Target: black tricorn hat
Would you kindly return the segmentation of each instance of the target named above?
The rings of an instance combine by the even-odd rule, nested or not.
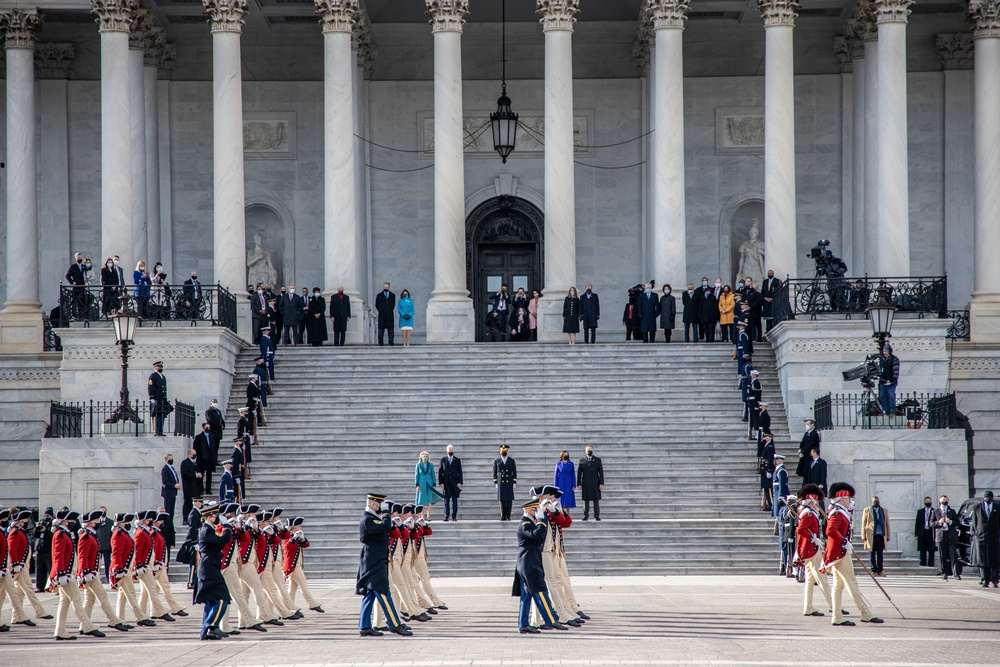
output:
[[[822,500],[824,497],[824,492],[817,484],[806,484],[796,493],[796,497],[801,500],[813,496],[815,500]]]
[[[835,482],[830,487],[829,493],[831,498],[842,497],[854,497],[856,493],[854,487],[845,482]]]

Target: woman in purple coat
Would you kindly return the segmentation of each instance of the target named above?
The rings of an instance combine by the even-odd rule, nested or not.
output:
[[[562,451],[559,460],[556,465],[554,475],[554,485],[558,487],[562,492],[560,503],[564,509],[568,510],[576,507],[575,496],[574,490],[575,490],[576,477],[574,465],[570,459],[568,451]]]

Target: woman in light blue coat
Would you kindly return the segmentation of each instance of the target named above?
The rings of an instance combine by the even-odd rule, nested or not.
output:
[[[414,321],[414,302],[407,289],[403,289],[397,304],[397,308],[404,346],[410,346],[410,337]]]
[[[430,507],[444,496],[434,488],[437,483],[434,465],[430,461],[428,452],[422,451],[415,467],[415,478],[414,485],[416,489],[415,505],[423,505],[426,520],[430,519]]]

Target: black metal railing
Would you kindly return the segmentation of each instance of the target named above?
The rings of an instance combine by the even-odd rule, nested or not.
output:
[[[828,395],[817,399],[814,405],[817,416],[817,428],[819,428],[819,412],[822,401],[826,401],[830,412],[828,428],[895,429],[938,429],[953,428],[957,424],[954,393],[949,395],[916,393],[897,394],[895,412],[883,413],[876,391]]]
[[[158,326],[165,321],[189,322],[192,327],[202,323],[228,328],[235,333],[237,329],[237,312],[235,296],[221,285],[201,285],[197,291],[192,286],[163,284],[150,286],[73,286],[61,285],[60,290],[60,310],[64,321],[69,323],[80,322],[87,326],[93,322],[106,321],[121,308],[122,295],[126,292],[135,299],[137,309],[142,320],[141,324]]]
[[[833,428],[832,411],[832,398],[830,393],[815,399],[814,404],[814,419],[816,429],[821,431]]]
[[[118,401],[92,401],[64,403],[51,402],[50,407],[50,422],[45,436],[54,438],[116,436],[139,436],[153,433],[153,420],[148,402],[136,400],[131,406],[138,419],[134,420],[116,421],[116,414],[120,413]],[[173,409],[164,419],[164,433],[171,432],[176,436],[194,437],[195,421],[194,406],[174,400]]]
[[[47,316],[43,316],[43,351],[49,352],[52,351],[62,351],[61,338],[55,334],[51,319]]]
[[[788,279],[774,295],[772,305],[772,314],[775,323],[808,315],[812,320],[821,315],[833,315],[848,318],[865,317],[867,309],[876,289],[883,286],[891,288],[891,300],[898,313],[912,313],[920,316],[949,317],[947,305],[947,277],[874,277],[866,276],[849,278],[843,277],[834,278],[824,277],[810,279]]]
[[[971,337],[970,315],[969,310],[953,310],[947,312],[945,315],[951,322],[946,335],[949,340],[954,341],[962,340],[969,341]]]

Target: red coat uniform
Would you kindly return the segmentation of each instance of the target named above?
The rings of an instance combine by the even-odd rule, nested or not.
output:
[[[58,525],[53,531],[52,546],[52,564],[49,575],[50,586],[62,585],[70,581],[72,577],[72,570],[75,552],[75,546],[71,531],[62,525]]]
[[[302,557],[303,549],[310,547],[309,541],[303,538],[300,540],[289,533],[287,538],[283,538],[284,550],[284,560],[282,568],[285,578],[289,577]]]
[[[400,537],[403,554],[405,556],[410,547],[413,538],[415,534],[415,530],[407,527],[404,525],[400,525]]]
[[[20,570],[26,567],[29,552],[27,535],[22,527],[16,525],[11,527],[7,535],[7,546],[10,570],[12,575],[16,575]]]
[[[6,572],[7,564],[8,544],[6,535],[3,530],[0,530],[0,577],[5,576]]]
[[[270,551],[270,557],[272,562],[277,562],[278,555],[282,545],[282,534],[287,531],[280,531],[282,532],[274,531],[276,532],[268,537],[268,543]]]
[[[236,548],[238,544],[235,535],[231,529],[228,533],[230,537],[229,541],[222,547],[221,569],[224,569],[230,565],[237,550]]]
[[[389,548],[389,557],[392,558],[399,544],[399,541],[401,537],[401,531],[399,527],[393,526],[390,530],[389,537],[390,535]]]
[[[249,527],[240,525],[236,530],[239,548],[240,560],[244,565],[248,563],[251,553],[254,548],[255,537],[253,531]]]
[[[824,568],[842,559],[847,553],[851,530],[851,522],[848,510],[842,508],[836,504],[831,507],[827,520],[826,529],[827,542],[823,560]]]
[[[153,541],[153,562],[152,564],[154,572],[161,569],[165,566],[165,550],[166,552],[165,542],[161,530],[154,527],[151,532]]]
[[[76,576],[81,587],[98,576],[98,551],[99,549],[95,531],[85,527],[80,534],[77,546],[77,565]]]
[[[796,564],[800,565],[805,561],[815,556],[819,548],[812,542],[811,537],[819,535],[820,530],[818,514],[814,509],[808,508],[803,508],[798,515],[798,523],[796,529],[796,551],[797,557]]]
[[[257,571],[259,575],[264,571],[270,555],[270,544],[269,540],[270,536],[266,532],[261,532],[256,537],[255,544],[255,548],[257,559]]]
[[[127,531],[116,526],[112,532],[111,544],[112,548],[110,570],[112,590],[117,589],[117,582],[124,578],[128,575],[135,551],[134,541]]]
[[[146,528],[141,526],[135,531],[134,546],[135,550],[134,557],[134,570],[137,575],[142,575],[151,567],[153,558],[153,539],[150,531]]]

